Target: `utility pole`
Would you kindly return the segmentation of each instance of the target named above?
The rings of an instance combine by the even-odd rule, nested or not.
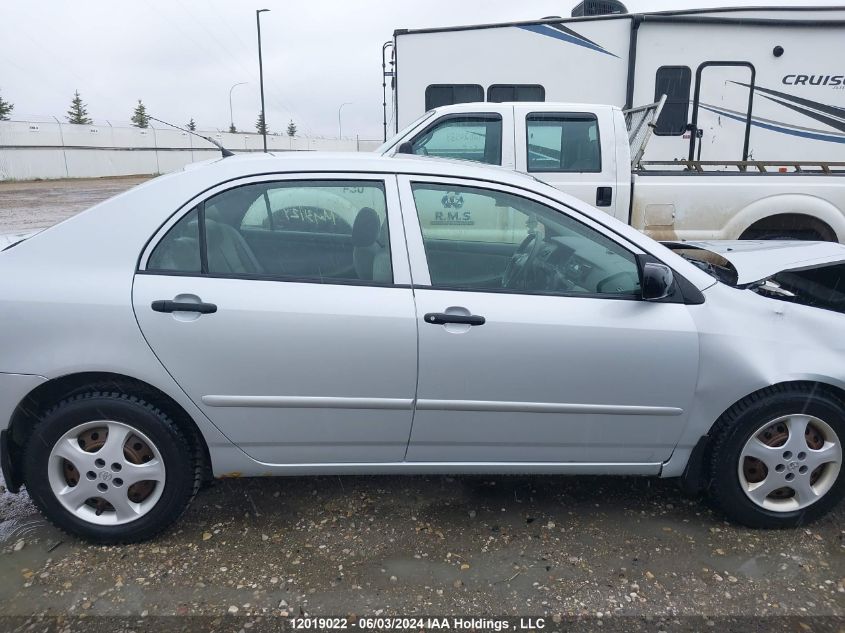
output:
[[[393,46],[393,41],[388,41],[384,42],[382,49],[382,76],[383,98],[383,140],[387,141],[387,121],[386,82],[388,75],[386,57],[386,51],[388,48]],[[392,78],[395,75],[392,69],[389,74]]]
[[[268,9],[260,9],[256,11],[257,33],[259,61],[260,88],[261,104],[261,109],[262,119],[264,123],[263,136],[263,151],[267,153],[267,137],[266,133],[267,129],[267,122],[265,108],[264,83],[263,80],[263,67],[261,41],[260,16],[261,13],[270,11]]]

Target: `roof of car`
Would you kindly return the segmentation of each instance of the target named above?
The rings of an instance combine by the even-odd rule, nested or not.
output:
[[[184,171],[202,171],[215,172],[227,178],[231,178],[270,173],[309,172],[399,173],[472,178],[480,180],[493,180],[507,184],[522,185],[532,183],[536,186],[537,181],[533,177],[498,166],[485,165],[471,161],[408,155],[389,157],[370,152],[328,152],[292,151],[276,153],[249,153],[188,165]]]

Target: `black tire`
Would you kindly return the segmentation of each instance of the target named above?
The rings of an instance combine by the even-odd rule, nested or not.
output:
[[[781,231],[767,232],[763,232],[749,239],[772,241],[824,241],[822,236],[817,232],[811,229],[804,231],[785,232]]]
[[[804,413],[820,418],[831,427],[841,442],[845,437],[845,402],[829,391],[810,384],[797,383],[789,385],[777,385],[752,394],[729,409],[714,426],[709,456],[708,496],[712,503],[732,521],[753,528],[792,528],[814,521],[829,511],[845,494],[845,468],[841,468],[834,484],[819,500],[802,509],[786,512],[777,512],[757,505],[744,493],[738,471],[739,458],[746,443],[766,422],[785,415]]]
[[[92,391],[77,394],[58,403],[43,414],[26,445],[23,458],[24,479],[28,493],[38,508],[48,520],[66,532],[92,542],[102,544],[138,542],[152,538],[172,524],[186,509],[198,490],[202,480],[202,464],[198,457],[199,451],[193,450],[185,434],[164,412],[144,400],[125,393]],[[84,520],[70,512],[57,499],[48,481],[48,467],[49,457],[56,442],[67,432],[78,425],[93,420],[111,420],[129,425],[146,435],[155,445],[160,454],[166,470],[164,488],[159,499],[147,513],[128,523],[117,525],[99,525]]]

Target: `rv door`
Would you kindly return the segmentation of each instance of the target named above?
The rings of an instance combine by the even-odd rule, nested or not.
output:
[[[516,105],[514,109],[515,135],[515,150],[517,170],[526,172],[545,182],[617,217],[627,217],[628,195],[619,195],[615,130],[612,109],[576,111],[557,111],[546,108]],[[627,137],[623,141],[627,147]]]

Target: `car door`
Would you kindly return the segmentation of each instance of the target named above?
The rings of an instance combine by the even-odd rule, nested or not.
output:
[[[641,301],[635,247],[578,213],[516,188],[449,179],[408,176],[400,178],[403,212],[415,290],[419,336],[419,372],[416,407],[407,460],[429,462],[571,462],[599,464],[596,472],[631,471],[631,464],[658,464],[669,457],[685,425],[697,379],[698,336],[685,304]],[[435,224],[431,219],[439,213],[443,196],[461,196],[463,208],[471,210],[472,223]],[[470,261],[482,256],[489,267],[482,283]]]
[[[515,134],[515,149],[517,170],[526,172],[571,195],[616,217],[627,217],[628,209],[617,209],[617,202],[621,202],[618,192],[614,121],[610,109],[600,109],[595,112],[559,111],[518,104],[514,110]]]
[[[310,174],[262,177],[221,186],[186,205],[159,231],[142,257],[133,290],[133,306],[143,334],[163,365],[214,424],[253,459],[269,463],[395,462],[403,459],[409,435],[416,378],[416,322],[394,176]]]

